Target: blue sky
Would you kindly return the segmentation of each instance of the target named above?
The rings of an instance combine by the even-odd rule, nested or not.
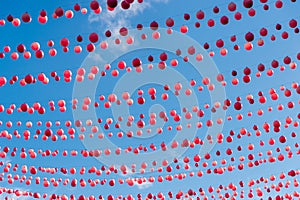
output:
[[[217,144],[210,151],[212,157],[209,163],[215,159],[225,158],[229,164],[238,165],[240,155],[248,157],[247,145],[252,142],[255,146],[254,154],[256,159],[259,152],[264,152],[263,158],[269,158],[265,153],[269,149],[277,156],[276,148],[279,147],[283,150],[288,144],[294,153],[297,149],[293,146],[299,140],[299,136],[292,138],[290,133],[299,131],[298,127],[281,128],[281,133],[265,133],[262,128],[264,121],[272,124],[274,120],[284,121],[288,115],[296,121],[299,110],[298,97],[294,90],[292,97],[286,98],[278,88],[283,85],[291,89],[292,82],[299,82],[299,69],[291,70],[287,65],[285,72],[275,68],[273,77],[268,77],[264,71],[259,79],[255,75],[258,63],[264,63],[268,70],[273,59],[277,59],[282,66],[284,57],[288,55],[297,64],[296,56],[298,52],[299,37],[288,25],[289,20],[298,18],[299,2],[285,2],[282,9],[275,8],[273,0],[267,2],[270,7],[268,11],[263,10],[261,2],[255,1],[256,16],[252,17],[247,16],[247,10],[242,5],[241,1],[236,1],[237,9],[243,16],[241,21],[233,20],[233,14],[226,9],[229,1],[196,1],[150,0],[140,4],[134,3],[130,11],[117,10],[113,12],[106,11],[104,1],[99,2],[104,9],[100,15],[92,14],[89,10],[86,16],[76,12],[73,19],[54,19],[49,16],[48,24],[40,25],[36,20],[40,10],[45,9],[50,15],[58,5],[66,9],[71,9],[75,3],[79,3],[84,7],[89,8],[88,1],[58,1],[54,2],[46,0],[42,2],[30,1],[16,5],[8,1],[3,1],[3,9],[0,13],[0,18],[4,18],[9,14],[19,16],[26,11],[30,13],[33,19],[31,23],[15,27],[8,23],[1,28],[0,50],[8,44],[14,52],[18,44],[22,43],[29,49],[31,42],[38,41],[46,56],[42,59],[32,58],[28,60],[21,58],[15,61],[11,60],[8,53],[0,62],[1,71],[0,76],[11,77],[16,74],[20,79],[28,74],[36,75],[43,71],[49,78],[52,71],[56,71],[62,80],[57,82],[50,78],[50,83],[46,85],[39,83],[22,87],[17,83],[13,85],[8,84],[0,88],[1,97],[0,102],[6,108],[13,103],[17,106],[25,102],[31,104],[37,101],[46,106],[46,115],[20,113],[14,112],[11,116],[0,112],[0,119],[3,123],[0,127],[1,131],[6,130],[11,133],[17,129],[21,134],[26,128],[24,124],[28,121],[32,121],[34,125],[30,130],[32,134],[38,129],[45,130],[45,121],[61,121],[61,126],[52,126],[54,132],[60,127],[67,132],[64,122],[68,120],[75,121],[78,116],[83,120],[93,115],[105,119],[113,116],[114,112],[101,108],[102,104],[98,99],[100,94],[108,95],[115,91],[133,90],[132,99],[138,99],[137,90],[142,89],[146,94],[149,87],[156,87],[158,98],[163,92],[164,81],[174,83],[180,80],[185,89],[192,78],[200,85],[203,78],[197,67],[204,68],[203,73],[216,75],[218,71],[223,74],[227,83],[223,94],[233,102],[236,97],[241,96],[244,108],[238,112],[231,106],[226,112],[226,116],[232,116],[233,120],[229,121],[225,119],[221,131],[226,137],[232,129],[237,133],[242,127],[253,133],[251,137],[234,138],[234,142]],[[143,197],[149,193],[156,194],[160,191],[166,195],[170,190],[175,195],[179,190],[186,192],[190,189],[197,191],[201,186],[207,192],[209,186],[216,188],[221,184],[227,185],[231,182],[237,186],[242,179],[246,183],[250,180],[269,176],[273,174],[277,176],[282,172],[286,173],[292,169],[299,169],[299,158],[295,155],[290,159],[286,159],[282,162],[268,163],[252,168],[245,167],[243,171],[236,170],[219,175],[212,174],[201,177],[188,177],[182,181],[178,180],[150,183],[130,187],[125,184],[111,187],[108,184],[82,188],[78,186],[74,189],[71,185],[45,188],[41,185],[32,184],[28,186],[23,183],[8,184],[5,177],[0,186],[10,188],[50,194],[83,195],[106,196],[110,194],[126,196],[131,193],[135,198],[140,193]],[[180,26],[189,25],[189,32],[185,35],[177,33],[179,40],[175,42],[176,34],[172,35],[170,40],[161,40],[145,45],[141,39],[135,38],[135,46],[131,48],[123,44],[119,46],[113,45],[113,39],[107,39],[103,34],[109,29],[116,34],[120,27],[126,26],[135,37],[140,32],[133,30],[139,22],[146,27],[153,21],[157,21],[163,32],[165,27],[165,20],[171,16],[175,21],[174,31],[179,31]],[[71,69],[74,75],[78,67],[84,67],[88,71],[91,65],[99,65],[110,60],[112,68],[116,68],[118,62],[124,60],[129,65],[135,57],[141,57],[144,69],[143,74],[120,72],[119,77],[106,76],[102,78],[97,74],[95,81],[84,80],[86,87],[75,82],[75,74],[70,84],[62,81],[64,70]],[[172,108],[182,114],[182,105],[209,104],[215,95],[205,88],[203,92],[198,92],[197,87],[193,87],[193,95],[189,98],[177,98],[170,90],[168,102],[157,98],[154,102],[145,94],[146,103],[142,105],[133,104],[128,111],[137,119],[142,112],[146,115],[145,120],[149,120],[148,113],[152,111],[159,113],[163,108],[168,113]],[[78,170],[83,166],[87,169],[93,166],[99,167],[108,163],[119,164],[122,159],[127,160],[126,154],[118,160],[117,156],[105,157],[101,160],[92,158],[74,157],[60,155],[56,157],[39,157],[35,159],[8,156],[2,161],[20,165],[50,167],[74,167]],[[91,141],[82,142],[77,137],[64,141],[59,140],[55,142],[30,139],[29,141],[14,138],[10,141],[0,137],[0,150],[7,145],[11,149],[16,146],[19,152],[22,147],[29,149],[74,150],[88,149]],[[92,140],[101,150],[112,144],[126,149],[129,145],[134,147],[140,145],[148,146],[153,142],[158,148],[162,141],[169,142],[176,137],[185,138],[174,130],[166,131],[167,125],[179,125],[171,120],[165,124],[163,134],[157,136],[153,127],[151,137],[117,138],[115,134],[109,139],[111,143],[101,143],[96,140]],[[211,50],[216,52],[214,57],[210,58],[207,53],[201,48],[206,63],[198,66],[185,62],[173,53],[177,48],[184,49],[189,42],[194,42],[195,46],[202,46],[206,41],[211,45]],[[87,179],[103,178],[110,179],[158,176],[165,176],[168,172],[124,175],[102,175],[96,178],[94,174],[76,175],[65,175],[58,173],[54,175],[38,172],[37,176],[51,178]],[[147,68],[147,56],[153,55],[157,64],[160,54],[167,50],[171,59],[179,59],[178,68],[151,72]],[[82,112],[71,112],[71,98],[78,97],[79,103],[91,89],[91,97],[100,102],[100,108],[82,115]],[[255,35],[255,39],[259,39],[259,30],[263,27],[268,28],[269,33],[265,40],[265,45],[259,48],[255,43],[252,51],[244,51],[244,35],[251,30]],[[109,50],[98,50],[91,55],[86,52],[85,47],[88,43],[88,35],[92,32],[97,32],[102,40],[108,40]],[[193,25],[197,20],[194,15],[199,9],[206,12],[205,19],[216,19],[216,27],[209,28],[204,21],[200,21],[201,27],[197,30]],[[65,99],[68,112],[62,113],[57,109],[52,113],[47,105],[50,100],[56,100]],[[267,98],[267,103],[250,105],[245,98],[250,92],[256,99],[260,90]],[[219,39],[223,39],[228,50],[228,56],[220,56],[214,42]],[[291,184],[290,188],[278,192],[264,193],[263,199],[297,191]],[[80,34],[84,39],[82,45],[83,51],[80,55],[73,53],[73,47],[78,44],[75,39]],[[65,37],[70,38],[70,52],[64,53],[58,41]],[[244,67],[252,68],[251,83],[245,84],[242,80]],[[48,50],[47,43],[50,39],[54,41],[58,56],[51,57],[47,54]],[[240,83],[237,87],[231,84],[231,70],[237,70]],[[199,130],[193,132],[186,131],[203,139],[209,130],[204,126]],[[268,95],[269,88],[275,88],[279,96],[279,100],[273,102]],[[183,156],[193,157],[200,150],[196,148],[185,151]],[[231,21],[225,26],[221,25],[218,20],[223,15],[227,15]],[[262,131],[261,137],[255,137],[252,127],[255,123]],[[231,157],[224,154],[227,148],[233,149],[234,162],[230,162]],[[284,30],[289,31],[289,37],[286,41],[279,37]],[[203,124],[212,116],[210,109],[206,109]],[[122,116],[127,117],[126,113],[114,104],[113,108]],[[288,138],[285,144],[278,143],[278,138],[282,134]],[[289,110],[286,105],[290,101],[295,101],[295,107]],[[215,5],[220,8],[220,14],[215,14],[211,11]],[[277,143],[273,146],[269,146],[267,141],[273,137]],[[188,22],[182,18],[185,13],[191,14],[191,18]],[[285,109],[279,112],[276,108],[279,103],[285,105]],[[240,121],[234,118],[239,112],[245,117]],[[5,125],[6,121],[12,121],[13,127],[8,129]],[[264,110],[264,115],[259,117],[256,113],[258,109]],[[206,170],[202,167],[192,167],[190,171]],[[248,187],[238,188],[238,191],[245,190],[245,195],[250,191]],[[171,173],[189,173],[181,168]],[[236,35],[237,39],[235,43],[230,42],[231,35]],[[282,24],[282,30],[275,30],[276,23]],[[241,50],[233,51],[234,44],[238,44]],[[259,147],[259,140],[265,141],[265,147]],[[238,145],[244,147],[241,152],[235,151]],[[220,157],[214,156],[217,150],[223,152]],[[278,38],[272,42],[269,38],[273,34]],[[213,126],[210,130],[216,134],[217,126]],[[248,110],[254,113],[252,117],[247,117]],[[36,126],[37,121],[44,122],[41,127]],[[272,112],[266,111],[270,105],[274,108]],[[134,162],[140,162],[140,157],[136,155]],[[21,175],[21,170],[9,173]],[[23,123],[19,128],[16,124],[17,120]],[[224,100],[222,95],[218,94],[219,101]],[[161,33],[162,38],[168,38],[165,34]],[[256,186],[263,189],[263,183]],[[114,133],[119,130],[111,128]],[[155,154],[157,160],[162,159]],[[209,77],[212,81],[216,77]],[[144,157],[151,156],[145,153]],[[144,85],[138,85],[144,81]],[[1,173],[4,167],[0,167]],[[176,165],[172,164],[173,170]],[[287,176],[290,181],[294,180]],[[108,131],[103,131],[107,135]]]

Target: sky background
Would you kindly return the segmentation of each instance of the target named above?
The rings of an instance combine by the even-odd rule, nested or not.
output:
[[[6,130],[11,133],[16,129],[21,133],[26,129],[25,125],[26,121],[32,121],[34,125],[30,130],[32,134],[38,129],[45,130],[45,121],[53,121],[52,131],[63,128],[66,134],[67,130],[63,124],[68,120],[74,121],[71,105],[75,83],[75,74],[70,84],[63,81],[63,71],[69,69],[75,72],[80,66],[85,67],[86,60],[93,60],[97,66],[105,57],[93,57],[84,50],[88,42],[88,36],[92,31],[99,34],[99,41],[106,40],[104,34],[109,28],[114,34],[123,26],[134,29],[139,22],[146,27],[154,20],[165,29],[165,20],[171,16],[175,21],[174,30],[179,31],[180,26],[188,24],[189,30],[186,35],[202,45],[207,41],[211,47],[208,51],[216,51],[215,56],[210,59],[224,76],[227,83],[225,89],[227,98],[233,101],[238,96],[242,97],[243,109],[238,112],[231,105],[226,112],[226,116],[233,116],[233,121],[225,120],[222,132],[226,138],[231,130],[238,132],[242,127],[254,134],[250,137],[235,138],[232,143],[216,144],[210,153],[213,155],[209,162],[223,158],[233,165],[239,165],[238,157],[242,155],[246,157],[250,152],[246,150],[248,143],[253,143],[255,147],[254,155],[256,160],[259,152],[264,152],[263,158],[268,158],[265,152],[270,149],[277,156],[276,148],[279,147],[283,150],[286,145],[290,145],[293,152],[297,150],[294,146],[300,137],[291,138],[291,132],[299,132],[299,127],[282,128],[280,133],[273,132],[265,133],[262,126],[265,121],[271,124],[277,119],[283,121],[288,116],[297,121],[299,110],[299,98],[293,89],[292,97],[287,98],[278,88],[283,85],[290,89],[293,82],[299,82],[299,69],[291,70],[287,65],[285,71],[274,69],[274,75],[269,78],[264,71],[260,78],[255,77],[258,63],[264,63],[267,69],[271,68],[271,61],[276,58],[282,66],[284,57],[288,55],[297,64],[296,56],[299,50],[299,37],[288,25],[289,20],[298,18],[299,2],[285,1],[282,10],[274,7],[275,0],[268,1],[269,11],[262,10],[263,4],[254,0],[255,17],[247,17],[247,10],[242,5],[242,1],[236,1],[237,9],[244,16],[239,22],[233,19],[234,14],[227,10],[228,1],[196,1],[150,0],[140,4],[134,3],[129,12],[118,9],[109,13],[105,8],[105,1],[99,2],[103,10],[101,14],[95,15],[89,11],[86,15],[75,13],[73,19],[60,18],[55,20],[50,16],[57,6],[70,10],[76,2],[89,9],[89,1],[48,1],[39,2],[33,1],[19,2],[18,5],[5,0],[0,11],[0,20],[9,14],[20,17],[26,10],[33,18],[31,23],[15,27],[8,23],[1,28],[0,52],[8,44],[14,52],[17,45],[21,43],[29,49],[30,44],[35,41],[39,42],[46,55],[43,59],[32,58],[26,61],[22,56],[14,62],[8,55],[0,61],[0,76],[11,77],[16,74],[20,79],[28,74],[36,75],[43,71],[50,79],[49,84],[37,83],[23,87],[18,83],[0,87],[0,102],[6,109],[11,104],[18,106],[25,102],[32,104],[37,101],[46,106],[46,112],[44,115],[13,112],[12,116],[0,112],[0,119],[3,123],[0,127],[1,131]],[[51,186],[47,188],[33,183],[29,186],[17,181],[12,185],[7,183],[6,175],[0,186],[8,188],[51,194],[64,194],[104,196],[111,194],[115,196],[132,194],[135,198],[138,193],[144,196],[150,193],[156,194],[162,191],[166,196],[169,190],[175,195],[179,190],[186,192],[190,189],[197,191],[201,186],[207,192],[209,186],[216,188],[221,184],[227,185],[231,182],[237,186],[242,179],[246,184],[249,180],[278,174],[294,169],[299,169],[299,157],[295,155],[290,159],[286,159],[282,162],[268,163],[252,168],[245,167],[243,171],[236,170],[219,175],[212,174],[201,177],[189,177],[183,180],[178,180],[150,183],[130,187],[125,184],[121,185],[117,183],[113,188],[108,185],[82,188],[78,186],[72,189],[71,185],[55,187]],[[83,165],[87,169],[92,166],[100,167],[104,164],[93,158],[73,157],[60,155],[56,157],[39,157],[35,159],[8,156],[2,161],[20,165],[51,167],[75,167],[78,171]],[[86,148],[76,135],[75,139],[55,142],[31,139],[27,141],[13,137],[10,141],[0,137],[0,150],[7,145],[10,149],[17,147],[19,153],[21,148],[31,149],[71,150],[75,149],[79,151]],[[164,134],[148,138],[117,138],[115,134],[110,140],[114,144],[123,148],[140,145],[149,146],[152,142],[158,147],[162,141],[169,142],[177,132],[166,130],[167,125],[178,125],[171,119],[164,127]],[[169,92],[170,99],[164,102],[158,98],[153,101],[145,94],[146,103],[142,106],[134,104],[130,109],[130,113],[137,118],[142,113],[147,114],[152,105],[161,104],[167,112],[171,109],[182,110],[175,95]],[[109,64],[115,69],[118,61],[123,60],[130,64],[133,58],[140,57],[143,63],[148,64],[147,57],[152,54],[156,64],[163,49],[146,49],[130,52],[122,45],[124,55],[113,55],[118,58]],[[110,95],[116,84],[126,73],[121,72],[119,77],[112,78],[110,74],[100,79],[94,96],[98,100],[100,94]],[[255,41],[252,51],[245,51],[243,47],[245,42],[244,35],[250,31],[254,33],[256,41],[259,37],[259,30],[263,27],[268,28],[269,32],[263,47],[258,47]],[[179,60],[177,71],[188,81],[194,78],[200,86],[202,78],[190,63]],[[87,179],[96,177],[92,174],[66,176],[60,173],[54,175],[38,172],[37,176],[51,178]],[[47,105],[50,100],[56,101],[63,98],[67,104],[67,112],[62,113],[57,109],[51,113]],[[167,171],[162,173],[133,174],[128,176],[116,175],[102,175],[96,178],[115,179],[133,177],[167,175]],[[207,88],[202,92],[197,92],[197,87],[192,87],[200,107],[211,101]],[[260,90],[267,98],[266,105],[255,102],[252,106],[244,99],[250,92],[256,99]],[[228,50],[228,56],[220,56],[214,42],[219,39],[223,39]],[[290,188],[278,192],[264,193],[263,199],[297,191],[291,184]],[[40,9],[46,9],[49,19],[45,25],[38,24],[37,17]],[[73,53],[73,47],[78,44],[75,37],[80,34],[85,39],[81,44],[84,51],[80,54]],[[242,80],[244,67],[252,68],[251,83],[245,84]],[[201,26],[198,30],[193,25],[198,20],[194,15],[199,9],[205,12],[205,20],[200,21]],[[70,39],[70,51],[66,53],[62,52],[62,48],[59,44],[60,39],[65,37]],[[157,98],[163,93],[163,86],[149,83],[139,88],[146,93],[149,87],[157,87]],[[49,57],[47,43],[50,39],[54,41],[58,56]],[[102,108],[100,103],[101,108],[97,109],[96,116],[104,119],[111,116],[111,112]],[[237,70],[240,83],[237,87],[231,84],[231,70]],[[270,88],[275,88],[280,98],[276,101],[272,101],[268,94]],[[231,21],[226,26],[219,24],[219,18],[223,15],[227,15]],[[208,128],[204,126],[194,134],[203,139]],[[256,123],[262,132],[261,137],[255,137],[252,127]],[[200,150],[196,148],[187,150],[184,155],[192,157]],[[57,82],[50,77],[51,71],[56,71],[62,79]],[[209,19],[216,19],[216,27],[209,28],[205,22]],[[210,110],[202,107],[207,115],[200,120],[204,123],[211,117]],[[285,135],[288,141],[284,144],[278,143],[279,135]],[[280,37],[283,31],[289,31],[289,37],[286,41]],[[290,101],[295,101],[295,107],[289,110],[286,105]],[[266,143],[271,137],[277,141],[272,147]],[[276,109],[279,102],[286,107],[282,112]],[[186,22],[182,16],[188,12],[192,18]],[[233,149],[233,155],[229,156],[224,153],[227,148]],[[235,116],[239,113],[243,114],[245,119],[238,121]],[[214,6],[218,6],[220,10],[219,14],[214,14],[212,10]],[[192,167],[190,171],[206,170],[202,167]],[[263,109],[264,116],[256,115],[257,109]],[[236,35],[237,39],[234,43],[229,41],[231,35]],[[239,51],[232,50],[235,43],[241,47]],[[281,30],[274,29],[278,22],[283,26]],[[5,125],[8,120],[14,125],[9,129]],[[186,172],[186,170],[174,170],[171,174]],[[57,120],[61,121],[61,126],[55,127],[54,122]],[[244,147],[241,152],[235,151],[238,145]],[[16,172],[10,171],[9,173],[22,175],[20,169]],[[266,142],[264,147],[259,146],[259,140]],[[221,151],[221,157],[214,156],[217,150]],[[252,117],[246,117],[248,111],[254,112]],[[276,37],[275,42],[269,39],[273,33]],[[138,97],[136,90],[132,95],[133,100]],[[36,125],[37,121],[43,121],[41,128]],[[266,111],[270,105],[274,108],[272,112]],[[175,54],[170,53],[170,58],[179,58]],[[23,122],[19,128],[16,124],[17,120]],[[232,156],[237,159],[233,162],[229,162]],[[244,187],[246,195],[250,188]],[[143,74],[136,74],[142,79]],[[136,38],[136,43],[142,41]],[[262,189],[264,184],[258,184]],[[99,42],[95,45],[99,48]],[[0,167],[1,173],[4,167]],[[172,164],[173,169],[177,166]],[[118,130],[112,128],[113,132]],[[177,47],[182,48],[183,44]]]

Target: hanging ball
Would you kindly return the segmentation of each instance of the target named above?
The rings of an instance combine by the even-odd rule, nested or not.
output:
[[[90,7],[91,9],[95,11],[96,10],[100,7],[99,2],[97,0],[93,0],[92,2],[91,0]]]
[[[253,0],[243,0],[243,6],[246,8],[251,8],[253,5]]]
[[[31,22],[31,17],[27,12],[23,14],[21,18],[24,23],[28,23]]]
[[[113,9],[113,8],[117,7],[118,3],[118,1],[116,0],[107,0],[107,5],[108,7]]]
[[[64,11],[61,7],[57,7],[59,8],[56,8],[54,13],[55,13],[57,17],[62,17],[64,15]]]

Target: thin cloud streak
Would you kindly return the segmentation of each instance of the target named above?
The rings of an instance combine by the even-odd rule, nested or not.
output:
[[[141,3],[133,2],[130,7],[129,10],[124,10],[119,6],[113,11],[103,10],[101,14],[96,14],[92,12],[88,17],[88,22],[93,25],[99,25],[99,28],[103,28],[103,23],[105,28],[109,28],[111,30],[112,34],[116,34],[121,27],[131,27],[130,20],[132,18],[140,14],[146,9],[152,8],[151,3],[162,3],[166,4],[170,0],[152,0],[150,1]]]

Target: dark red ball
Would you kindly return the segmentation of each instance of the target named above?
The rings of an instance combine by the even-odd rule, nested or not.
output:
[[[253,0],[244,0],[243,2],[243,6],[246,8],[251,8],[253,5]]]
[[[57,7],[59,8],[56,8],[55,13],[58,17],[62,17],[64,13],[64,11],[61,7]]]
[[[116,0],[107,0],[107,6],[111,8],[113,8],[117,7],[118,3],[118,1]]]
[[[93,0],[92,2],[91,0],[90,7],[92,10],[97,10],[100,6],[98,1],[97,0]]]

